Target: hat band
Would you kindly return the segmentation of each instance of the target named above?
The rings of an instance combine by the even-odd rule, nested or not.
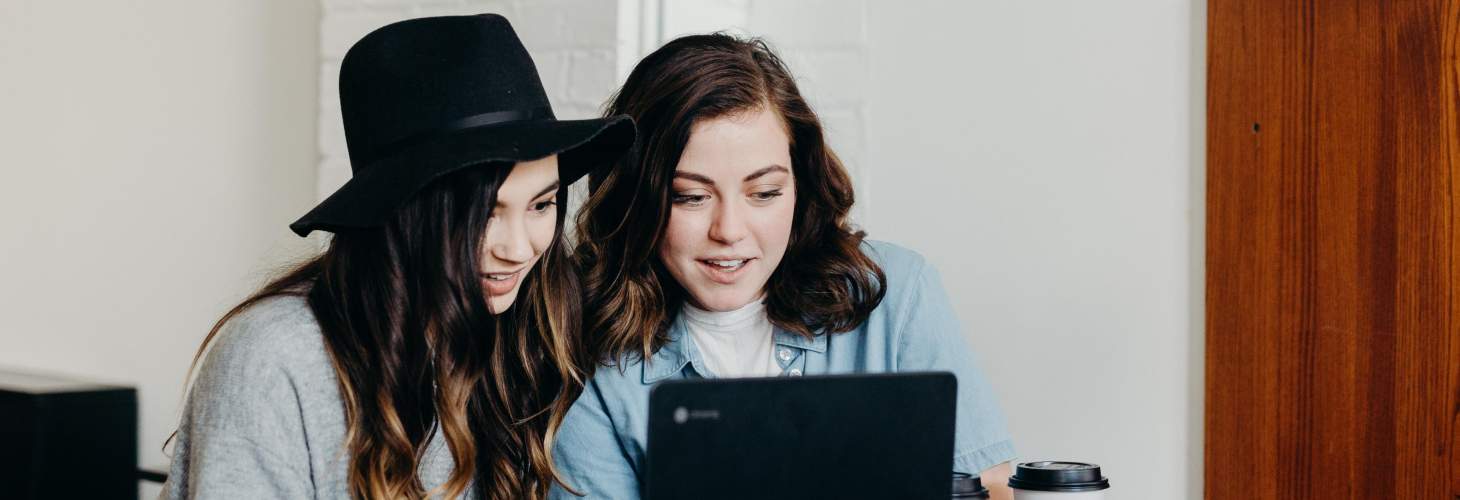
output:
[[[403,150],[411,147],[427,139],[463,130],[503,123],[553,117],[551,109],[546,107],[528,109],[497,111],[473,115],[451,121],[438,127],[417,132],[375,148],[367,159],[352,159],[354,163],[363,168],[379,159],[391,156]]]

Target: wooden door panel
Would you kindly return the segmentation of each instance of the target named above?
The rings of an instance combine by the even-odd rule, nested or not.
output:
[[[1456,253],[1460,250],[1455,201],[1460,163],[1460,121],[1455,110],[1460,89],[1460,1],[1209,0],[1208,99],[1206,494],[1208,499],[1453,498],[1460,495],[1460,459],[1454,451],[1460,370]]]

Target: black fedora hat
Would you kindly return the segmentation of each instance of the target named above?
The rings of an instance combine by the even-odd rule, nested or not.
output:
[[[581,120],[556,120],[534,64],[507,20],[497,14],[411,19],[374,30],[350,48],[340,66],[339,96],[353,178],[289,227],[302,237],[317,229],[328,231],[379,226],[404,202],[433,180],[460,169],[498,162],[514,163],[559,154],[560,181],[564,187],[599,165],[611,164],[632,146],[637,132],[628,116]]]

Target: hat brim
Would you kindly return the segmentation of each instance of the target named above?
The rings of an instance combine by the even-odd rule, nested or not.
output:
[[[558,154],[560,183],[567,186],[593,170],[613,163],[633,146],[636,134],[634,123],[625,115],[605,118],[578,120],[532,120],[508,122],[464,130],[434,138],[357,169],[354,176],[335,192],[289,227],[299,236],[306,236],[313,230],[337,231],[341,229],[374,227],[379,225],[397,208],[433,180],[459,170],[492,162],[517,162],[534,160]]]

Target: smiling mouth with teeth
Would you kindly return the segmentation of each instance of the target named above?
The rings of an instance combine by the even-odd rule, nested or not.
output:
[[[511,278],[516,274],[514,273],[498,274],[492,273],[494,274],[486,274],[485,277],[487,280],[494,281],[506,281]]]
[[[705,260],[701,261],[720,271],[731,272],[741,268],[753,259],[737,259],[735,260]]]

